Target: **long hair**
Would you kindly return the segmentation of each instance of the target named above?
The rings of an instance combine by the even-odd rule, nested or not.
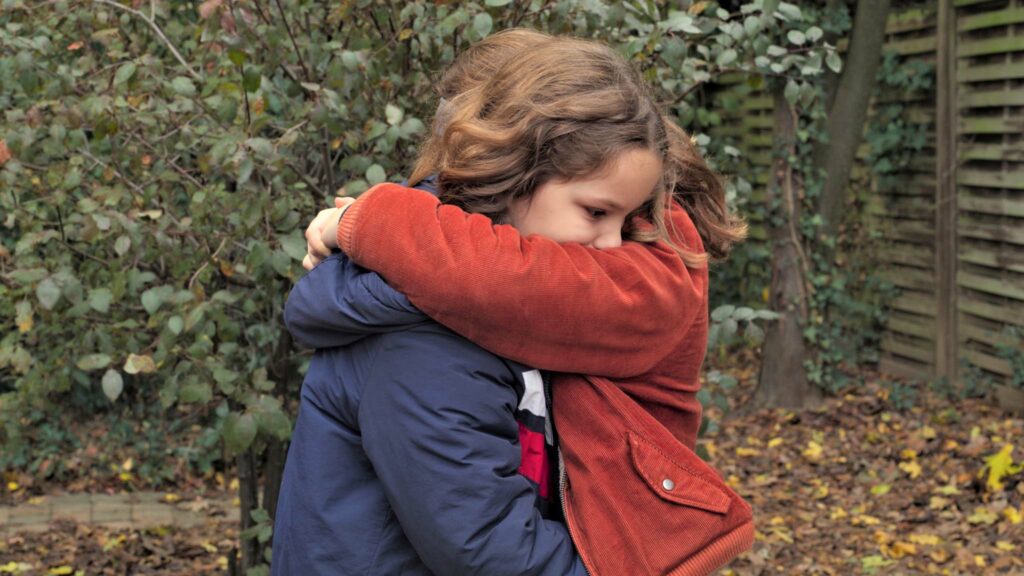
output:
[[[648,149],[664,162],[665,174],[651,199],[634,215],[655,226],[626,226],[624,237],[637,241],[667,240],[690,266],[703,265],[708,256],[681,248],[673,243],[665,222],[665,210],[671,197],[676,197],[688,211],[713,257],[723,256],[730,242],[743,234],[730,227],[721,182],[694,151],[685,133],[663,116],[638,72],[612,49],[600,43],[568,38],[553,38],[546,41],[531,41],[505,60],[488,78],[459,84],[463,91],[453,94],[444,121],[425,142],[409,181],[413,183],[435,174],[442,202],[457,205],[469,212],[485,214],[497,223],[505,222],[511,201],[530,197],[536,188],[549,181],[565,181],[596,175],[626,150]]]

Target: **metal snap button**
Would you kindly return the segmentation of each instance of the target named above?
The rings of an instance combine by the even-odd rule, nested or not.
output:
[[[675,484],[671,479],[665,478],[662,483],[662,486],[664,490],[669,491],[673,490],[675,486]]]

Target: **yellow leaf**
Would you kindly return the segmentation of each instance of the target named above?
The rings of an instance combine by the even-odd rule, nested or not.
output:
[[[933,510],[939,510],[948,506],[952,500],[938,496],[931,496],[929,503],[929,508]]]
[[[836,520],[845,518],[849,515],[843,508],[839,507],[835,507],[830,514],[830,520]]]
[[[998,516],[993,512],[987,508],[983,507],[977,507],[972,515],[967,518],[968,522],[972,524],[983,524],[990,525],[994,523],[998,520]]]
[[[32,497],[28,499],[27,503],[30,505],[40,505],[45,501],[45,497],[39,496],[35,497]]]
[[[72,574],[74,571],[72,567],[67,565],[60,566],[48,569],[48,574],[52,576],[63,576]]]
[[[1015,447],[1011,444],[1005,444],[998,453],[985,458],[986,467],[984,468],[988,470],[988,477],[986,483],[987,487],[993,491],[1002,491],[1004,487],[1002,481],[1004,477],[1015,474],[1021,471],[1021,466],[1013,464],[1012,452]]]
[[[872,526],[880,524],[881,522],[878,518],[868,515],[863,514],[859,514],[851,519],[851,524],[855,526],[861,525],[868,526]]]
[[[995,543],[996,548],[1002,551],[1011,552],[1017,549],[1015,545],[1007,541],[1000,540]]]
[[[715,459],[718,453],[718,447],[712,440],[706,440],[702,442],[706,449],[711,459]]]
[[[808,441],[808,447],[802,453],[805,457],[813,461],[819,460],[822,456],[823,450],[822,446],[816,442],[812,441]]]
[[[935,546],[940,544],[940,540],[936,535],[922,534],[912,534],[907,538],[912,542],[924,546]]]
[[[200,546],[207,552],[212,554],[218,551],[217,547],[213,545],[207,541],[203,541]]]
[[[905,449],[901,451],[901,458],[907,460],[911,460],[916,459],[917,455],[918,455],[916,451],[911,449]]]
[[[20,485],[17,482],[13,481],[9,481],[7,484],[7,488],[9,492],[14,492],[20,489]]]
[[[772,438],[767,444],[769,448],[773,448],[783,444],[783,439],[778,437],[774,438]]]
[[[16,320],[19,333],[23,334],[29,332],[34,325],[34,316],[31,307],[25,307],[25,309],[20,311],[16,316]]]
[[[27,563],[11,561],[6,564],[0,565],[0,573],[5,573],[18,574],[28,572],[33,569],[32,565]]]
[[[901,558],[905,556],[912,556],[917,554],[917,549],[914,543],[898,541],[891,546],[891,554],[893,558]]]
[[[881,530],[876,530],[873,536],[874,542],[881,545],[888,544],[891,540],[890,535],[885,532]]]
[[[779,516],[775,516],[771,518],[770,523],[772,525],[780,525],[785,524],[785,519]]]
[[[1011,507],[1008,507],[1003,510],[1003,514],[1011,524],[1021,524],[1024,519],[1024,515],[1019,511]],[[1021,507],[1024,509],[1024,506]]]
[[[108,551],[119,546],[126,541],[126,536],[122,534],[108,540],[103,544],[102,548],[104,552]]]
[[[180,500],[181,498],[179,495],[171,493],[166,493],[163,498],[166,502],[170,503],[174,503]]]
[[[874,495],[884,495],[888,493],[891,489],[891,485],[887,484],[879,484],[871,488],[871,493]]]
[[[821,485],[816,488],[813,494],[813,498],[820,500],[829,497],[829,487],[826,485]]]
[[[133,467],[133,460],[132,458],[128,458],[123,462],[121,467],[125,471],[131,471]]]
[[[937,437],[936,431],[932,428],[928,426],[921,427],[921,434],[922,438],[929,440],[933,439]]]
[[[950,484],[937,488],[933,489],[934,492],[944,495],[948,496],[953,495],[959,495],[960,493],[959,489],[951,482]]]
[[[756,456],[760,455],[760,451],[756,449],[752,448],[741,447],[737,447],[735,450],[737,456],[745,457]]]
[[[399,33],[398,38],[401,42],[409,39],[414,33],[412,29],[406,28]]]
[[[922,471],[920,464],[916,461],[911,461],[909,462],[902,462],[898,464],[899,468],[910,476],[911,479],[917,479],[921,475]]]
[[[699,15],[705,10],[708,5],[707,1],[702,0],[695,3],[687,10],[690,15]]]
[[[950,555],[944,548],[938,548],[930,551],[929,556],[933,561],[939,564],[944,563],[950,559]]]
[[[232,491],[237,491],[239,488],[239,480],[236,478],[234,478],[230,481],[229,486],[229,490]]]
[[[981,567],[986,567],[987,563],[985,557],[981,555],[975,555],[974,558],[974,562],[976,566]]]
[[[132,474],[129,472],[121,472],[118,476],[121,481],[125,482],[129,482],[132,478]]]

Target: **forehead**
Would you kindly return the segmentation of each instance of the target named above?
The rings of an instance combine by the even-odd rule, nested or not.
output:
[[[663,163],[657,155],[647,149],[631,149],[621,153],[602,170],[592,176],[580,181],[573,187],[574,191],[592,201],[601,201],[610,206],[626,208],[630,210],[637,208],[656,194],[663,175]]]

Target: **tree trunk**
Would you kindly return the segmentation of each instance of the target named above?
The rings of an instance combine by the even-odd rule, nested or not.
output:
[[[772,168],[772,177],[766,196],[768,206],[777,207],[778,213],[770,215],[766,220],[772,255],[772,276],[769,303],[770,308],[780,314],[780,318],[769,324],[762,350],[762,360],[758,386],[751,403],[751,408],[772,407],[802,408],[815,405],[821,398],[820,389],[809,381],[804,363],[808,355],[802,332],[808,317],[809,296],[808,291],[808,264],[800,232],[800,203],[797,193],[799,182],[792,169],[790,157],[795,155],[797,120],[796,113],[784,97],[784,88],[780,86],[773,91],[774,105],[774,132],[776,152]]]
[[[868,107],[877,82],[876,77],[885,36],[885,30],[891,0],[858,0],[848,48],[845,55],[842,73],[827,116],[826,125],[828,140],[818,146],[815,155],[816,164],[825,170],[825,181],[820,199],[820,210],[824,222],[822,232],[829,236],[836,236],[842,222],[850,175],[863,134]]]
[[[240,511],[240,533],[257,524],[251,517],[251,512],[259,507],[258,494],[258,475],[253,448],[251,447],[237,456],[236,460],[238,471]],[[241,558],[240,571],[243,575],[248,569],[258,565],[261,561],[259,542],[255,538],[241,539]]]

